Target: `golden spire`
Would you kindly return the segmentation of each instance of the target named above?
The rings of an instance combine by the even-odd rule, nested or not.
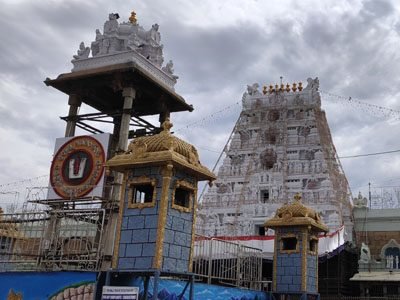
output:
[[[264,95],[267,94],[267,86],[265,85],[264,84],[262,92]]]
[[[300,194],[301,193],[296,193],[294,196],[294,198],[295,200],[300,202],[302,198]]]
[[[134,24],[135,26],[137,23],[136,14],[133,10],[131,13],[131,16],[129,18],[130,23]]]
[[[302,86],[302,82],[299,82],[298,85],[298,90],[301,91],[302,91],[303,87]]]

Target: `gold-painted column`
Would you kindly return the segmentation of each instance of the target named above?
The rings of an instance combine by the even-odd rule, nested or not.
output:
[[[318,263],[319,243],[318,236],[318,232],[317,234],[317,239],[315,253],[316,257],[315,261],[316,259],[315,265],[316,271],[315,275],[316,273],[316,292],[318,292],[318,283],[319,279],[318,281],[319,276]]]
[[[162,174],[163,178],[161,195],[159,206],[157,233],[155,256],[153,262],[153,269],[161,269],[162,264],[163,252],[163,247],[166,221],[168,208],[170,187],[173,170],[173,164],[169,164],[162,168]]]
[[[302,229],[302,277],[301,290],[303,291],[307,291],[307,231],[308,231],[306,227]]]
[[[193,215],[192,222],[192,230],[191,245],[189,261],[188,264],[189,262],[188,268],[189,272],[192,272],[193,264],[193,254],[194,250],[195,234],[195,229],[196,219],[197,213],[196,215],[197,209],[197,192],[198,186],[196,181],[195,187],[195,191],[193,197],[194,197],[193,202],[193,206],[192,211]]]
[[[278,229],[275,229],[274,248],[273,267],[273,291],[276,292],[277,290],[277,268],[278,250],[278,237],[277,237],[279,232]]]
[[[121,231],[122,227],[123,215],[125,203],[125,199],[126,185],[128,176],[128,172],[126,170],[123,176],[123,183],[121,189],[119,189],[119,208],[117,221],[115,235],[115,241],[113,245],[113,247],[112,268],[116,269],[118,265],[119,248],[120,244]]]

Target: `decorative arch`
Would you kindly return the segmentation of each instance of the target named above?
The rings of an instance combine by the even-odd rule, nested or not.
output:
[[[389,242],[382,247],[380,255],[381,258],[384,259],[388,256],[391,255],[395,257],[398,256],[400,256],[400,244],[397,243],[396,240],[392,239]]]

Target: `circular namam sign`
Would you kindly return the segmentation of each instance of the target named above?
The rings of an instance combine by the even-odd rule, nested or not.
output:
[[[94,138],[87,136],[79,136],[72,139],[62,145],[55,155],[51,166],[50,177],[51,184],[55,192],[61,197],[65,199],[76,198],[83,197],[93,190],[103,175],[105,158],[104,150],[100,142]]]

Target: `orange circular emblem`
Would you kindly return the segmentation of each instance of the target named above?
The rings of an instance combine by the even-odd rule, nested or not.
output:
[[[89,136],[79,136],[72,139],[62,145],[55,155],[51,166],[50,177],[51,184],[55,192],[61,197],[65,199],[76,198],[83,197],[92,191],[96,186],[102,177],[104,169],[105,156],[103,148],[99,141]]]

